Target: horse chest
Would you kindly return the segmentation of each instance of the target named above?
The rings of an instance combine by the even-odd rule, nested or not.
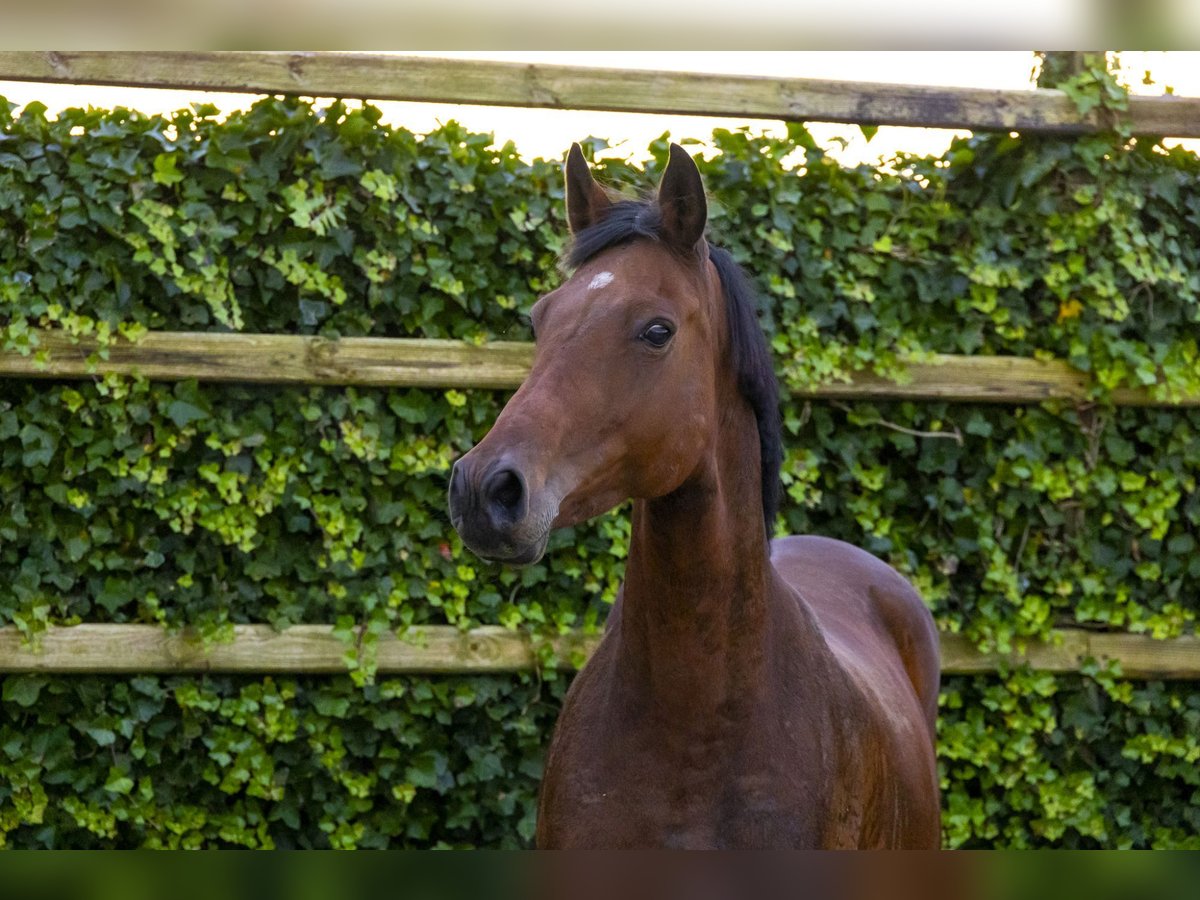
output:
[[[758,768],[747,772],[725,764],[683,767],[658,756],[648,754],[616,764],[600,758],[588,763],[577,757],[570,775],[555,783],[541,813],[545,831],[542,846],[602,848],[641,847],[712,849],[775,847],[810,847],[821,845],[822,822],[827,820],[820,786],[809,774]]]
[[[543,786],[539,839],[541,846],[725,848],[741,847],[820,846],[836,760],[828,747],[821,746],[810,723],[784,712],[765,721],[717,721],[685,728],[650,711],[614,708],[612,695],[581,682],[560,719]],[[594,675],[593,685],[605,683]]]

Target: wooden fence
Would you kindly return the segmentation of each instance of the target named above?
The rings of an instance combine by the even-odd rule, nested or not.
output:
[[[1064,93],[1054,90],[1000,91],[419,58],[348,53],[0,51],[0,79],[577,109],[1078,134],[1114,126],[1099,113],[1082,117]],[[38,338],[51,355],[46,364],[12,351],[0,351],[0,378],[83,378],[107,371],[167,380],[186,378],[242,382],[431,387],[514,388],[528,371],[532,348],[515,342],[479,346],[447,341],[363,338],[334,340],[287,335],[151,333],[136,343],[115,342],[104,361],[87,362],[96,346],[44,331]],[[51,628],[30,644],[12,627],[0,628],[0,672],[109,673],[160,672],[332,673],[345,671],[346,645],[326,626],[295,626],[279,633],[264,625],[236,625],[232,642],[204,645],[189,634],[147,625],[86,624]],[[902,384],[864,373],[847,383],[813,387],[811,396],[821,398],[909,399],[1020,403],[1049,399],[1086,400],[1089,378],[1065,362],[1015,358],[942,356],[912,367]],[[1004,654],[984,654],[959,635],[942,635],[943,667],[948,674],[986,672],[1021,663],[1049,672],[1077,672],[1090,661],[1116,661],[1128,677],[1200,678],[1200,637],[1153,640],[1147,636],[1064,629],[1050,639]],[[383,636],[376,651],[380,673],[512,672],[532,668],[538,659],[533,637],[496,628],[428,627],[402,638]],[[1131,96],[1126,121],[1134,133],[1200,138],[1200,98]],[[549,642],[562,660],[578,660],[592,651],[597,637],[573,632]],[[1124,390],[1112,396],[1118,405],[1156,404],[1145,390]],[[1174,398],[1173,405],[1200,406],[1200,394]]]
[[[531,343],[497,342],[481,345],[445,340],[370,338],[331,338],[274,334],[150,332],[135,344],[121,339],[107,346],[107,359],[90,362],[98,348],[94,340],[69,337],[61,332],[37,331],[38,348],[48,351],[48,359],[0,350],[0,377],[78,379],[108,372],[160,380],[190,379],[245,383],[515,389],[528,373],[534,352]],[[898,382],[865,372],[854,375],[850,381],[815,385],[791,394],[822,399],[855,399],[1025,403],[1053,399],[1087,402],[1091,391],[1091,378],[1063,361],[1015,357],[936,355],[931,361],[907,365],[907,377]],[[1114,404],[1132,406],[1200,406],[1200,393],[1182,393],[1170,401],[1155,399],[1147,389],[1127,388],[1110,392]]]
[[[351,53],[216,52],[0,51],[0,79],[274,94],[609,111],[990,130],[1023,130],[1053,133],[1080,133],[1113,127],[1100,111],[1082,117],[1064,92],[1052,89],[1015,91],[656,71],[643,71],[507,62],[479,61]],[[1177,137],[1200,137],[1200,98],[1131,96],[1126,120],[1134,132]]]
[[[51,628],[31,645],[12,628],[0,629],[0,672],[101,673],[337,673],[346,671],[347,644],[327,625],[296,625],[279,632],[266,625],[235,625],[231,641],[205,644],[190,631],[173,632],[156,625],[87,624]],[[1061,673],[1077,672],[1089,662],[1117,662],[1127,677],[1194,680],[1200,672],[1200,637],[1192,636],[1163,641],[1145,635],[1117,634],[1067,629],[1056,631],[1048,642],[1035,642],[1008,653],[981,653],[963,635],[941,635],[942,667],[945,674],[980,674],[1026,663],[1038,671]],[[450,626],[416,627],[403,637],[382,635],[375,651],[379,674],[480,674],[515,672],[535,668],[540,643],[548,644],[558,666],[571,667],[591,654],[600,638],[576,632],[543,641],[521,632],[491,626],[462,631]]]

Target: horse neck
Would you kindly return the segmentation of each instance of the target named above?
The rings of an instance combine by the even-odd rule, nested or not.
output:
[[[759,441],[753,413],[735,389],[718,408],[724,410],[711,447],[699,469],[675,492],[662,498],[634,503],[632,536],[618,627],[622,675],[640,697],[653,696],[657,707],[678,715],[702,715],[717,705],[728,713],[731,701],[749,697],[760,684],[769,635],[772,597],[778,590],[763,523]]]

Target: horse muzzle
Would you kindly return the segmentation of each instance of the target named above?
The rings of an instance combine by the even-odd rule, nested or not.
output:
[[[468,548],[484,559],[515,565],[527,565],[538,561],[545,552],[552,523],[557,512],[557,503],[547,503],[547,497],[535,497],[527,477],[520,467],[507,458],[475,461],[470,453],[454,464],[451,473],[448,499],[451,521]]]

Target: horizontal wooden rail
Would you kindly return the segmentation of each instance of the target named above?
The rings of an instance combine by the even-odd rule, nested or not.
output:
[[[98,373],[135,374],[154,380],[196,380],[276,384],[364,385],[370,386],[472,388],[517,388],[528,372],[532,359],[532,344],[501,341],[481,346],[459,341],[373,338],[329,338],[273,334],[150,332],[134,343],[120,339],[108,347],[108,360],[87,361],[97,348],[94,340],[82,339],[77,343],[62,332],[42,331],[37,334],[39,346],[50,353],[47,365],[14,351],[0,351],[0,376],[27,378],[86,378]]]
[[[251,383],[514,389],[526,378],[533,356],[532,344],[511,342],[477,345],[456,341],[374,338],[329,338],[271,334],[151,332],[134,344],[120,339],[109,347],[107,360],[87,361],[97,348],[90,338],[76,342],[61,332],[38,331],[39,345],[50,353],[48,363],[15,351],[0,351],[0,377],[75,379],[108,372],[160,380],[190,379]],[[929,362],[910,365],[908,381],[901,383],[862,372],[850,382],[821,385],[791,395],[830,399],[903,399],[1011,403],[1036,402],[1049,399],[1087,400],[1090,386],[1088,377],[1065,362],[1014,357],[942,355]],[[1146,390],[1123,389],[1112,393],[1117,405],[1172,405],[1154,400]],[[1200,394],[1179,397],[1173,405],[1200,406]]]
[[[104,674],[167,673],[327,674],[344,672],[347,646],[327,625],[299,625],[279,632],[266,625],[235,625],[232,642],[205,645],[187,632],[172,632],[155,625],[87,624],[52,628],[40,637],[37,648],[30,648],[15,627],[0,628],[0,673]],[[1031,644],[1023,653],[983,654],[961,635],[942,635],[942,667],[945,674],[986,674],[1007,666],[1027,664],[1035,670],[1056,673],[1079,672],[1087,660],[1119,663],[1124,675],[1133,678],[1200,679],[1200,636],[1155,640],[1143,635],[1095,633],[1081,630],[1060,630],[1051,642]],[[526,633],[488,626],[464,632],[446,625],[415,629],[408,640],[385,634],[377,644],[378,671],[382,674],[505,673],[532,670],[537,658],[533,639]],[[589,656],[600,638],[574,632],[549,641],[564,667]]]
[[[635,70],[339,52],[0,51],[0,79],[277,94],[572,109],[972,129],[1083,133],[1112,127],[1098,113],[1082,117],[1064,92],[1046,89],[1011,91],[973,88],[861,83],[809,79]],[[1127,119],[1134,132],[1179,137],[1200,137],[1200,98],[1131,96]]]
[[[235,625],[232,642],[205,645],[189,632],[172,632],[155,625],[84,624],[51,628],[32,650],[14,627],[0,628],[0,672],[51,672],[61,674],[108,673],[307,673],[324,674],[346,672],[347,644],[327,625],[298,625],[279,632],[266,625]],[[418,630],[406,641],[389,634],[379,638],[377,661],[379,673],[496,673],[532,670],[535,664],[534,646],[527,635],[491,626],[467,632],[442,625]],[[576,650],[589,655],[595,639],[572,634],[551,643],[562,659],[569,661]]]

